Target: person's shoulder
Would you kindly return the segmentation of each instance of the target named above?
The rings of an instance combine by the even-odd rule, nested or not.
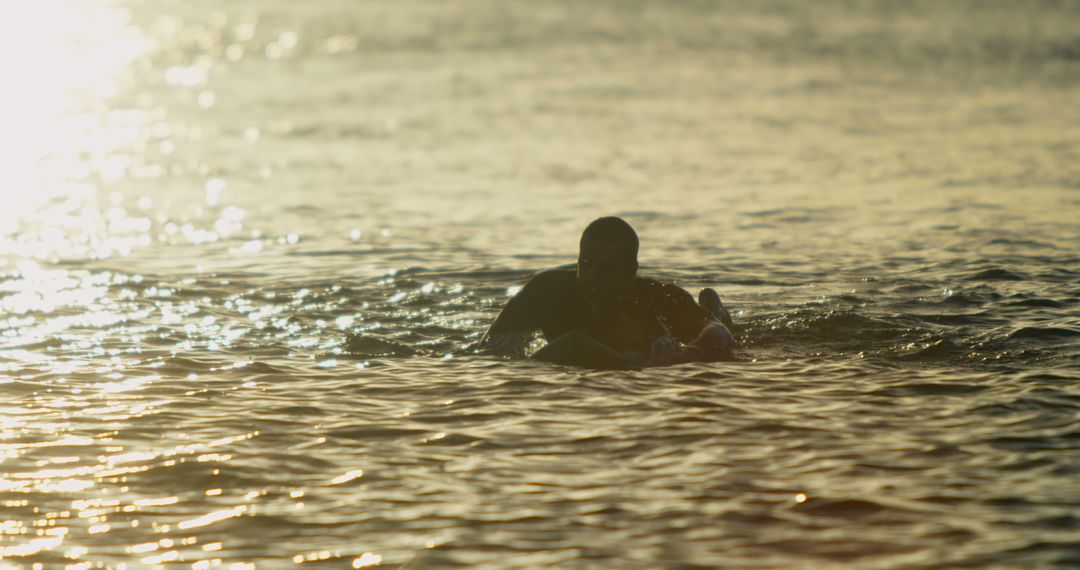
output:
[[[571,268],[557,268],[542,271],[534,275],[530,280],[530,282],[534,281],[556,283],[571,283],[576,281],[576,270]]]
[[[575,286],[576,280],[576,271],[573,269],[553,269],[540,272],[536,274],[526,283],[526,287],[532,289],[561,289]]]

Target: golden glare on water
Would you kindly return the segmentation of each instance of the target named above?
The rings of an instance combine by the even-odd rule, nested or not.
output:
[[[111,223],[108,214],[102,217],[97,183],[114,181],[123,176],[129,158],[115,151],[136,138],[140,112],[111,109],[108,100],[120,90],[130,65],[150,48],[142,33],[128,22],[125,12],[105,1],[77,0],[48,0],[43,2],[7,3],[0,9],[0,69],[4,70],[5,87],[0,95],[0,153],[4,167],[0,172],[0,198],[5,205],[0,211],[0,254],[41,258],[70,255],[80,247],[67,241],[72,233],[92,232]],[[35,235],[32,239],[13,240],[14,234],[31,229]],[[122,249],[131,245],[112,242],[103,249]]]

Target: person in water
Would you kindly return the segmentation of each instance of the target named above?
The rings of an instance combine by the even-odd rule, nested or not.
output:
[[[735,343],[731,318],[714,290],[705,288],[696,303],[688,292],[676,286],[637,276],[639,240],[636,233],[628,223],[618,217],[603,217],[591,222],[582,234],[576,269],[553,269],[537,274],[507,303],[481,339],[478,347],[503,352],[520,352],[536,330],[541,330],[548,344],[533,354],[531,358],[549,362],[596,368],[622,369],[697,361],[730,360]]]

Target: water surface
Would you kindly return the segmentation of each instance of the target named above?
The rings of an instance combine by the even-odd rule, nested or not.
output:
[[[1075,2],[650,2],[245,2],[85,2],[46,3],[1,26],[0,60],[6,72],[0,219],[0,567],[261,567],[520,568],[1063,567],[1080,565],[1080,125],[1080,8]],[[688,288],[715,287],[744,328],[740,362],[602,373],[465,353],[510,294],[536,271],[573,262],[582,227],[609,213],[624,216],[640,233],[642,273]]]

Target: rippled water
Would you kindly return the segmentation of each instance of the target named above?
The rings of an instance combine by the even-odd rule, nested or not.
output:
[[[5,70],[0,215],[0,567],[208,567],[609,568],[825,567],[914,568],[1080,565],[1080,100],[1080,8],[1075,2],[650,2],[234,2],[56,2],[25,4],[1,25],[0,62]],[[607,213],[624,215],[641,233],[643,273],[687,287],[716,287],[744,330],[740,361],[628,372],[594,372],[464,353],[516,287],[538,270],[572,262],[583,225]]]

